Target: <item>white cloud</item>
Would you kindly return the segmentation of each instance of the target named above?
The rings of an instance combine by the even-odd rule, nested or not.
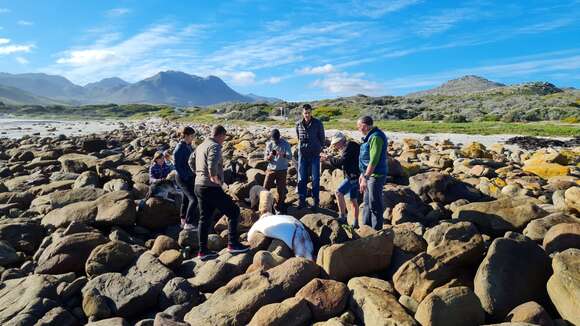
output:
[[[353,0],[352,2],[354,13],[365,16],[373,18],[381,17],[389,13],[399,11],[409,6],[423,2],[420,0],[393,0],[389,1],[379,0]]]
[[[93,50],[85,50],[71,51],[64,57],[62,57],[57,60],[57,63],[62,64],[69,64],[75,66],[83,66],[87,65],[100,64],[115,59],[115,54],[113,50],[101,49],[95,49]]]
[[[460,22],[472,18],[472,10],[468,9],[455,9],[453,10],[448,10],[438,15],[422,18],[422,20],[418,27],[416,32],[418,35],[427,37],[439,33],[444,32],[450,29],[455,25]]]
[[[19,20],[17,23],[18,25],[23,26],[30,26],[34,25],[34,22],[30,21],[23,20]]]
[[[270,84],[274,85],[272,84],[277,84],[281,82],[283,78],[279,77],[273,76],[275,77],[271,77],[266,80],[266,83]]]
[[[326,64],[322,66],[312,67],[307,67],[303,68],[298,71],[299,74],[307,75],[314,74],[328,74],[334,72],[335,72],[335,67],[331,64]]]
[[[112,17],[117,17],[125,15],[130,13],[131,11],[131,9],[127,8],[115,8],[108,10],[106,13],[107,16]]]
[[[16,61],[21,64],[24,65],[28,64],[29,62],[29,60],[23,57],[16,57]]]
[[[10,39],[4,38],[0,38],[0,45],[2,45],[10,43]]]
[[[312,85],[312,86],[321,88],[330,93],[338,95],[353,95],[357,94],[376,95],[382,92],[383,86],[378,83],[364,79],[364,74],[362,73],[351,74],[343,72],[344,73],[339,73],[331,74],[322,79],[316,80]]]
[[[30,52],[31,50],[34,46],[29,44],[27,45],[11,44],[13,45],[0,46],[0,55],[4,55],[16,53],[21,52]]]
[[[11,10],[7,8],[0,8],[0,14],[9,13],[11,12]]]
[[[216,75],[231,80],[233,84],[240,85],[249,85],[255,83],[255,77],[256,77],[255,73],[254,73],[250,71],[239,71],[237,72],[217,72]]]

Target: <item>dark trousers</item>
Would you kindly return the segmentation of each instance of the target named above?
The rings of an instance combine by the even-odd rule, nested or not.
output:
[[[376,230],[381,230],[383,227],[384,218],[383,217],[384,210],[383,195],[383,188],[387,178],[384,175],[379,177],[370,177],[367,183],[367,188],[364,194],[364,204],[362,216],[363,218],[363,224],[371,227]]]
[[[195,188],[195,195],[197,196],[200,214],[199,231],[199,246],[201,251],[207,249],[208,233],[212,223],[212,217],[215,210],[217,210],[222,214],[227,216],[228,220],[228,244],[238,243],[238,222],[240,214],[240,210],[231,197],[225,193],[221,187],[211,187],[196,185]]]
[[[187,224],[191,224],[195,226],[199,223],[199,218],[198,201],[196,196],[194,192],[194,179],[188,182],[184,182],[178,175],[176,178],[176,182],[179,187],[182,191],[183,195],[180,214],[182,219],[183,217]]]
[[[307,194],[307,185],[309,176],[313,177],[312,178],[312,196],[316,205],[319,203],[320,175],[320,156],[312,157],[306,157],[300,154],[299,155],[298,178],[298,190],[300,201],[303,202],[306,200]]]
[[[287,190],[287,170],[267,170],[265,179],[264,184],[264,189],[269,190],[276,186],[278,194],[277,203],[277,209],[279,210],[283,208],[285,202]]]

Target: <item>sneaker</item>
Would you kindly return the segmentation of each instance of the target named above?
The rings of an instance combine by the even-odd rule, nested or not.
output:
[[[243,245],[239,243],[234,243],[236,244],[229,244],[228,247],[228,252],[233,253],[243,253],[248,251],[251,249],[247,246]]]
[[[218,253],[207,249],[205,250],[201,250],[199,251],[197,256],[200,260],[205,261],[217,258],[219,256]]]
[[[196,226],[192,224],[187,223],[182,226],[183,230],[194,231],[194,232],[197,231],[197,227]]]

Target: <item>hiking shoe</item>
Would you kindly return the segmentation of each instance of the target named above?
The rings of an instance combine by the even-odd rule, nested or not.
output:
[[[182,226],[183,230],[186,230],[195,232],[197,231],[197,227],[196,226],[192,224],[187,223]]]
[[[205,250],[201,250],[199,251],[197,256],[200,260],[205,261],[217,258],[219,256],[218,253],[207,249]]]
[[[236,253],[243,253],[248,251],[251,249],[247,246],[243,245],[239,243],[235,243],[233,244],[229,244],[228,247],[228,252],[233,254]]]

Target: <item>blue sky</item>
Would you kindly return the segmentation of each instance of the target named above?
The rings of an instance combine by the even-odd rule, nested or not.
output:
[[[231,1],[156,1],[146,0],[104,1],[0,1],[0,71],[13,73],[40,72],[62,75],[81,85],[115,75],[133,83],[163,70],[178,70],[202,76],[217,75],[239,92],[279,97],[288,100],[306,100],[359,94],[378,95],[398,95],[435,86],[447,80],[467,74],[475,74],[504,83],[544,80],[563,86],[580,87],[580,0],[485,1],[371,0],[330,1],[322,0],[280,1],[243,0]]]

